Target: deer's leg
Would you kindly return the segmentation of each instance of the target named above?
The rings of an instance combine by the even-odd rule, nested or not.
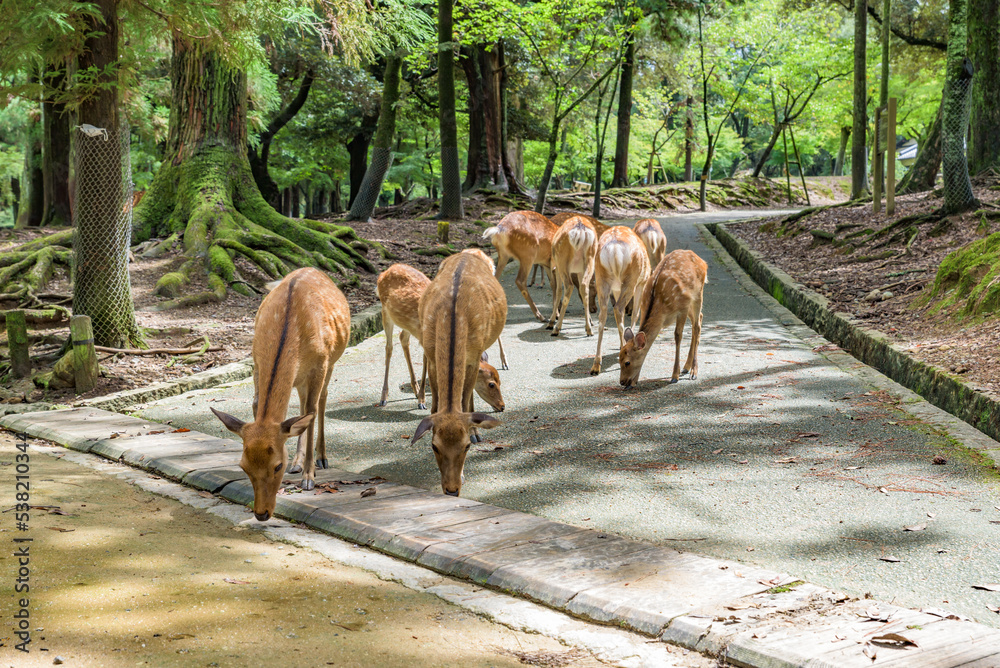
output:
[[[602,345],[603,337],[607,315],[607,307],[610,295],[610,284],[602,282],[597,284],[596,292],[598,293],[597,299],[599,308],[598,323],[598,337],[597,348],[594,361],[590,373],[592,375],[597,375],[601,372],[602,356]]]
[[[590,289],[590,280],[591,276],[586,274],[581,277],[577,286],[583,307],[585,318],[585,329],[587,337],[593,335],[590,315],[591,311],[589,307],[590,303],[589,295]]]
[[[318,420],[318,428],[316,451],[315,468],[328,469],[328,460],[326,455],[325,434],[325,413],[328,395],[328,389],[333,370],[333,363],[329,363],[320,393],[319,400],[317,407],[317,415],[314,421]]]
[[[306,430],[299,438],[299,449],[296,453],[294,462],[298,462],[302,475],[300,485],[301,489],[308,491],[314,488],[315,466],[315,431],[317,419],[315,416]],[[319,396],[319,388],[314,386],[317,381],[315,374],[310,378],[306,387],[299,390],[300,408],[301,414],[316,413]],[[325,376],[325,368],[321,373],[321,377]],[[302,449],[303,437],[305,441],[305,447]]]
[[[393,331],[394,325],[384,306],[382,312],[382,316],[384,331],[386,337],[385,354],[385,363],[384,380],[381,398],[378,405],[383,406],[387,405],[389,371],[393,345]],[[408,360],[408,352],[404,349]]]
[[[502,250],[498,249],[498,256],[496,265],[495,270],[495,277],[499,280],[500,277],[506,265],[510,259],[510,256],[506,255]]]
[[[401,330],[399,338],[409,373],[411,388],[415,396],[417,396],[418,390],[414,371],[411,358],[409,345],[411,336],[406,330]]]
[[[683,372],[687,374],[690,370],[690,378],[693,380],[697,378],[698,367],[697,352],[700,342],[700,337],[702,325],[702,314],[700,310],[700,302],[695,316],[693,313],[691,317],[692,323],[692,328],[691,343],[688,356],[685,364]],[[691,311],[695,311],[694,306]]]
[[[304,432],[297,437],[296,449],[293,456],[291,465],[286,469],[286,473],[293,474],[303,472],[303,467],[304,459],[307,447],[306,441],[308,432]],[[298,392],[300,407],[299,415],[304,415],[308,413],[308,404],[306,401],[305,391],[301,388],[297,388]]]
[[[558,305],[561,300],[561,292],[563,288],[562,282],[558,271],[549,270],[550,284],[553,291],[553,299],[551,315],[546,325],[546,329],[552,329],[557,319]]]
[[[624,328],[625,308],[628,302],[627,294],[623,291],[616,299],[613,310],[616,325],[620,340],[620,348],[625,346],[624,335]]]
[[[462,406],[464,411],[469,413],[475,412],[474,405],[474,394],[475,383],[478,373],[478,366],[466,366],[466,376],[463,388]],[[477,429],[473,427],[469,433],[471,443],[478,443],[482,441]]]
[[[589,313],[598,313],[596,281],[596,276],[592,276],[591,280],[589,283]]]
[[[499,349],[500,356],[501,362],[501,370],[508,370],[509,368],[506,359],[501,337],[498,337],[497,342]]]
[[[533,265],[531,271],[530,277],[527,284],[527,287],[533,287],[538,273],[538,265]],[[539,287],[543,287],[544,281],[544,274],[538,286]]]
[[[425,352],[424,358],[426,363],[429,382],[432,395],[431,408],[432,415],[438,412],[439,408],[439,398],[440,394],[437,384],[437,380],[436,365],[430,355]]]
[[[545,321],[531,297],[526,288],[526,278],[531,265],[520,263],[517,275],[514,282],[529,305],[533,313],[537,319],[543,322]]]
[[[637,280],[628,303],[632,306],[631,312],[630,325],[634,331],[638,331],[642,324],[640,321],[642,313],[640,303],[645,282]]]
[[[571,276],[559,270],[557,274],[561,292],[560,305],[558,319],[552,333],[552,336],[558,336],[561,330],[563,324],[565,313],[571,299],[572,289]]]
[[[675,357],[671,380],[671,384],[678,382],[680,373],[680,345],[684,326],[687,314],[683,312],[677,316],[674,335],[675,347]]]
[[[424,355],[422,361],[422,375],[421,380],[417,394],[418,408],[424,410],[426,409],[425,397],[425,393],[428,376],[428,363],[426,355]]]

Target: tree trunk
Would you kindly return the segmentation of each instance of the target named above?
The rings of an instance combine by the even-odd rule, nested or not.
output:
[[[439,122],[441,145],[442,189],[438,217],[445,220],[460,220],[464,217],[457,140],[456,104],[455,99],[453,39],[453,0],[438,0],[438,76],[439,98]]]
[[[684,181],[689,182],[693,180],[693,166],[694,126],[693,97],[689,96],[685,103],[686,108],[685,133],[684,153],[685,157],[684,170]]]
[[[70,114],[65,108],[65,104],[49,100],[43,102],[43,127],[44,131],[43,150],[43,206],[42,225],[69,226],[72,218],[70,203],[69,165],[70,153]],[[51,87],[61,91],[64,87],[66,72],[65,62],[49,65],[45,74]]]
[[[350,228],[317,221],[294,221],[279,214],[263,199],[252,177],[246,150],[247,79],[245,72],[233,69],[207,44],[175,32],[173,38],[171,117],[164,160],[150,188],[136,211],[138,241],[170,233],[182,234],[187,260],[177,271],[164,275],[157,284],[156,294],[176,298],[163,308],[224,299],[229,288],[251,295],[233,260],[236,254],[243,256],[268,276],[279,278],[295,267],[318,266],[329,271],[351,271],[359,265],[372,272],[375,267],[349,243],[358,238]],[[209,291],[179,298],[196,269],[207,274]],[[299,189],[293,186],[293,208],[298,203]]]
[[[301,190],[300,184],[294,184],[291,188],[291,218],[300,218]]]
[[[25,183],[22,189],[22,199],[18,218],[14,224],[18,227],[40,227],[43,221],[44,204],[43,136],[44,132],[42,125],[33,115],[29,115],[28,126],[25,132],[27,142],[24,160]],[[37,82],[37,77],[32,77],[32,82]]]
[[[368,148],[377,125],[378,115],[367,115],[362,118],[362,123],[358,131],[347,145],[350,163],[349,170],[350,190],[349,194],[348,207],[351,207],[360,189],[367,170],[368,160]]]
[[[103,143],[102,154],[108,161],[102,165],[81,161],[80,172],[76,174],[76,206],[75,279],[73,285],[74,314],[91,316],[95,344],[112,347],[130,347],[143,343],[135,318],[127,267],[130,236],[127,221],[122,219],[122,206],[132,205],[126,198],[126,191],[131,192],[131,183],[124,183],[123,157],[121,141],[117,71],[119,41],[118,0],[97,0],[100,17],[88,18],[92,32],[78,58],[79,71],[84,72],[91,68],[96,71],[96,83],[101,84],[96,93],[83,101],[78,108],[79,123],[106,129],[108,139],[86,138],[90,141]]]
[[[1000,0],[969,0],[968,43],[969,58],[973,61],[975,69],[972,85],[972,100],[970,120],[970,139],[968,157],[970,173],[975,174],[1000,166],[1000,90]]]
[[[465,73],[468,91],[468,102],[469,126],[466,177],[462,187],[464,193],[472,192],[490,183],[490,172],[486,148],[485,103],[484,77],[481,67],[480,51],[484,50],[481,45],[461,46],[460,62]]]
[[[334,187],[331,192],[330,208],[330,212],[336,214],[343,213],[343,207],[341,187],[341,180],[337,179],[334,183]]]
[[[633,33],[629,35],[627,48],[621,66],[619,99],[617,117],[617,131],[614,170],[611,187],[625,187],[629,186],[628,167],[629,147],[635,51],[635,39]]]
[[[970,87],[973,75],[972,65],[967,56],[967,0],[949,0],[949,26],[946,73],[943,95],[942,122],[942,163],[944,179],[944,213],[951,214],[969,210],[976,205],[977,201],[971,189],[966,152],[966,136],[968,129],[968,104],[971,94]]]
[[[357,197],[353,201],[347,220],[369,221],[377,203],[387,173],[392,163],[393,156],[391,148],[396,129],[396,107],[399,96],[399,85],[402,60],[402,54],[394,53],[387,56],[383,80],[384,81],[378,125],[373,141],[372,160],[366,172]]]
[[[851,199],[858,199],[868,193],[866,168],[867,100],[866,59],[867,35],[867,0],[855,0],[854,33],[854,67],[852,149],[851,153],[852,169]]]
[[[775,145],[778,138],[780,137],[784,124],[779,122],[774,125],[771,136],[752,174],[753,178],[758,178]]]
[[[913,165],[901,181],[897,188],[897,193],[904,194],[933,190],[940,167],[942,158],[942,129],[941,124],[943,105],[943,97],[938,111],[927,132],[920,142],[916,159]]]
[[[315,76],[311,69],[304,74],[295,98],[272,119],[260,137],[259,154],[257,148],[248,146],[248,156],[252,173],[257,186],[265,200],[280,213],[281,203],[281,194],[276,184],[270,175],[268,165],[270,148],[275,135],[297,114],[305,103]]]
[[[543,213],[547,191],[558,155],[557,149],[559,134],[559,126],[558,122],[554,122],[550,132],[549,143],[549,153],[542,179],[539,185],[534,211],[538,213]]]
[[[839,147],[833,170],[833,176],[842,176],[846,153],[846,148],[848,144],[852,130],[851,126],[841,126],[841,135]]]
[[[488,52],[484,47],[479,53],[484,86],[484,125],[485,143],[489,180],[498,188],[507,188],[507,181],[504,163],[504,116],[503,105],[505,80],[503,76],[504,71],[503,42],[496,42]]]

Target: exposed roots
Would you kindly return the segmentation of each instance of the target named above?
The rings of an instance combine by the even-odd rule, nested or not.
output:
[[[44,289],[57,270],[61,268],[68,270],[72,259],[72,243],[73,229],[60,231],[24,244],[4,253],[0,254],[0,302],[13,303],[22,308],[35,308],[46,304],[38,293]]]
[[[244,295],[255,295],[251,277],[243,275],[235,262],[239,256],[267,278],[278,279],[296,268],[309,266],[344,275],[353,274],[358,268],[374,273],[375,267],[365,254],[370,248],[384,257],[390,257],[383,245],[361,239],[351,227],[322,221],[290,219],[279,214],[261,197],[244,156],[217,147],[207,149],[178,165],[164,164],[135,212],[134,242],[142,242],[155,237],[167,237],[167,241],[152,247],[145,254],[159,253],[173,235],[183,240],[185,262],[178,268],[160,278],[154,292],[171,300],[157,305],[156,311],[224,300],[230,288]],[[196,271],[208,277],[209,290],[196,294],[185,294]]]

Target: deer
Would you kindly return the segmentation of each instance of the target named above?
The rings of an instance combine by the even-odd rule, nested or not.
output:
[[[602,223],[597,218],[583,214],[578,214],[571,212],[559,212],[549,219],[557,226],[561,226],[564,222],[573,217],[578,215],[584,217],[593,224],[599,239],[604,232],[610,227]],[[531,277],[527,284],[529,288],[534,284],[537,270],[537,264],[532,270]],[[591,300],[590,309],[592,313],[597,312],[596,303],[593,298]],[[544,287],[544,276],[538,282],[538,287]]]
[[[327,468],[324,417],[329,384],[334,365],[344,352],[349,339],[351,316],[346,298],[330,278],[318,269],[302,268],[289,274],[265,296],[257,312],[252,347],[254,390],[252,406],[253,420],[247,423],[216,409],[210,409],[227,429],[242,438],[243,450],[240,466],[249,477],[254,491],[253,511],[257,521],[266,521],[273,515],[287,460],[285,441],[291,437],[300,437],[289,473],[302,472],[300,487],[304,490],[313,490],[316,468]],[[301,415],[285,419],[293,388],[298,392]]]
[[[614,297],[614,314],[621,348],[625,345],[623,324],[626,303],[638,304],[643,289],[650,275],[650,262],[642,241],[634,231],[624,226],[616,226],[611,228],[600,237],[595,263],[597,301],[599,306],[597,350],[590,374],[597,375],[601,372],[602,357],[601,350],[607,315],[609,298]],[[632,307],[631,326],[636,327],[638,308]]]
[[[425,351],[432,394],[431,415],[421,421],[412,437],[411,444],[416,444],[428,430],[432,431],[432,448],[441,476],[442,491],[447,495],[458,496],[462,487],[465,458],[471,444],[480,441],[477,429],[491,429],[501,424],[495,417],[474,411],[473,396],[477,366],[482,354],[499,336],[506,321],[507,303],[503,289],[486,264],[471,254],[460,253],[447,258],[441,263],[439,271],[419,300],[419,317],[421,324],[421,340]]]
[[[379,407],[387,404],[389,371],[392,353],[394,327],[398,325],[400,329],[399,338],[410,376],[410,385],[417,399],[419,409],[426,409],[425,394],[427,364],[424,360],[422,379],[418,389],[410,355],[409,343],[411,336],[420,343],[421,329],[418,313],[419,299],[431,282],[422,272],[406,264],[397,263],[392,265],[379,275],[377,281],[377,294],[382,306],[382,320],[386,338],[385,371],[383,387]],[[475,388],[478,395],[496,411],[503,412],[505,407],[500,388],[500,379],[496,368],[489,364],[489,355],[484,351],[481,356]],[[481,250],[474,249],[487,263],[492,273],[493,263]]]
[[[661,226],[658,221],[652,218],[649,218],[638,221],[636,224],[634,230],[641,240],[647,252],[651,266],[656,267],[666,252],[667,240]]]
[[[574,216],[559,227],[552,241],[552,266],[555,276],[553,287],[553,310],[547,329],[553,329],[552,336],[558,336],[561,330],[566,309],[570,301],[574,279],[577,279],[577,288],[583,305],[585,317],[585,329],[588,337],[592,334],[588,296],[590,282],[594,272],[594,263],[597,247],[597,233],[592,223],[583,216]],[[556,304],[559,304],[557,321]]]
[[[664,326],[674,321],[675,355],[671,383],[678,382],[680,374],[680,344],[686,319],[690,319],[692,324],[691,343],[683,373],[689,373],[692,380],[696,379],[698,370],[697,354],[702,324],[703,287],[707,282],[707,263],[690,250],[675,250],[661,260],[644,286],[639,303],[640,316],[638,332],[633,334],[632,328],[626,329],[624,335],[625,343],[619,352],[620,374],[620,384],[627,389],[636,384],[645,358],[654,340]]]
[[[526,280],[529,271],[534,264],[542,265],[552,284],[551,258],[552,239],[559,228],[543,215],[532,211],[517,211],[507,215],[495,226],[486,229],[483,234],[483,239],[489,239],[498,252],[498,258],[494,275],[498,280],[509,259],[516,259],[520,265],[514,282],[530,307],[535,317],[541,322],[545,320],[527,290]],[[553,310],[556,303],[553,299]]]

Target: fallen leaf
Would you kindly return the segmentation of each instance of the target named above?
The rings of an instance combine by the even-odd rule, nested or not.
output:
[[[712,453],[713,455],[717,455],[721,453],[722,451],[722,449],[715,449],[717,450],[713,450]]]
[[[892,563],[896,563],[901,561],[900,559],[894,556],[888,555],[881,557],[878,559],[880,560]]]
[[[749,462],[748,460],[744,459],[745,460],[740,460],[736,463],[741,464],[748,464]]]
[[[781,464],[789,464],[796,463],[799,457],[789,457],[783,459],[775,460],[774,463]]]
[[[210,492],[206,491],[198,491],[197,494],[202,497],[207,498],[216,498],[213,496],[215,495]]]
[[[241,585],[246,584],[250,584],[250,582],[246,581],[239,580],[231,578],[226,578],[225,577],[224,582],[232,584],[237,584]]]
[[[373,496],[377,493],[377,489],[374,487],[370,487],[363,490],[360,494],[361,498],[365,498],[368,497]]]
[[[534,454],[538,455],[542,454],[542,451],[534,450],[530,451],[528,451],[532,454]]]
[[[934,518],[936,515],[936,513],[932,513],[928,512],[927,515],[928,518]]]
[[[820,434],[815,432],[801,432],[796,435],[801,438],[816,438],[820,437]]]
[[[936,455],[931,462],[935,465],[943,465],[947,463],[947,462],[946,458],[940,455]]]
[[[537,421],[539,418],[539,416],[537,415],[529,419],[528,420],[529,423]]]
[[[994,592],[1000,592],[1000,584],[984,584],[980,585],[972,585],[972,588]]]
[[[120,434],[116,432],[117,433],[112,433],[109,438],[110,439],[115,439],[120,438],[121,435]]]
[[[870,621],[888,621],[891,615],[889,613],[881,611],[877,606],[871,606],[862,613],[857,613],[858,616]]]
[[[851,466],[843,469],[843,470],[847,471],[848,470],[858,470],[864,468],[861,466]]]
[[[926,530],[927,524],[925,523],[918,524],[906,527],[903,528],[903,531],[912,531],[914,532]]]
[[[735,388],[740,390],[745,389],[745,387],[743,386],[738,386]]]
[[[992,612],[1000,614],[1000,607],[990,606],[992,605],[987,605],[986,607]]]
[[[167,639],[171,641],[197,637],[193,634],[181,633],[172,633],[167,636]]]
[[[185,433],[190,432],[190,429],[186,428],[179,428],[174,430],[170,433]]]
[[[70,532],[75,531],[75,529],[71,529],[56,527],[47,527],[48,529],[59,532]]]
[[[871,642],[876,643],[895,648],[902,648],[910,646],[918,647],[917,643],[897,633],[887,633],[882,635],[873,637],[871,638]]]
[[[874,662],[876,659],[877,650],[869,644],[866,644],[863,650],[863,654]]]

